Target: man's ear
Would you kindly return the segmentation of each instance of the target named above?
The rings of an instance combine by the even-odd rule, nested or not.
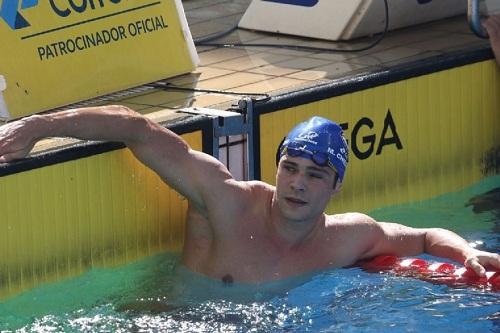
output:
[[[340,190],[342,185],[342,181],[341,181],[338,173],[335,169],[334,171],[335,173],[334,177],[333,190],[332,195],[338,193]]]
[[[336,178],[333,190],[333,194],[338,194],[336,193],[340,192],[342,186],[342,182],[337,179]]]

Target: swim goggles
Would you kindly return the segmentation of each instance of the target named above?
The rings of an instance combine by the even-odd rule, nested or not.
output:
[[[277,157],[277,164],[281,158],[285,154],[292,157],[300,157],[307,154],[310,159],[318,166],[323,167],[327,166],[333,169],[337,173],[338,173],[335,167],[331,162],[329,158],[328,154],[322,151],[312,151],[306,148],[306,145],[300,143],[295,141],[291,142],[285,146],[283,146],[284,138],[278,150],[279,154]]]
[[[317,165],[321,167],[329,166],[335,172],[334,187],[335,187],[340,177],[339,173],[335,167],[330,160],[328,154],[324,152],[320,151],[313,151],[306,149],[305,145],[295,141],[291,142],[285,146],[283,145],[286,138],[283,138],[277,150],[276,155],[276,166],[278,166],[280,160],[283,155],[287,155],[293,157],[303,157],[304,154],[307,154],[310,159]]]

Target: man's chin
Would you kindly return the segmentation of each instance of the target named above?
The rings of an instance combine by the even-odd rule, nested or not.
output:
[[[311,218],[309,212],[304,211],[304,209],[296,208],[294,209],[286,209],[282,210],[282,214],[287,220],[292,221],[296,223],[303,223]]]
[[[278,205],[280,209],[281,213],[285,219],[299,223],[306,221],[310,218],[309,205],[306,203],[297,203],[283,198]]]

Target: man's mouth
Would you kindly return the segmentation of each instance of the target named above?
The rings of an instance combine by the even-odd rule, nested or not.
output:
[[[290,204],[290,205],[297,206],[302,206],[307,204],[307,202],[298,198],[292,197],[285,197],[286,202]]]

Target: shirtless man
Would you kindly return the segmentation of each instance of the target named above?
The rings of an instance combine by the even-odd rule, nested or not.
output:
[[[424,252],[437,256],[453,259],[470,267],[479,275],[484,275],[486,266],[500,268],[500,255],[470,248],[466,241],[452,232],[441,229],[416,229],[397,224],[378,222],[366,215],[358,213],[326,215],[324,210],[331,197],[340,189],[348,159],[346,142],[338,125],[324,118],[314,117],[293,129],[279,148],[276,187],[259,181],[236,181],[221,162],[208,155],[191,149],[181,137],[127,108],[119,106],[108,106],[73,110],[52,114],[31,116],[0,127],[0,163],[22,158],[30,151],[37,140],[46,137],[73,137],[82,139],[123,141],[139,160],[159,174],[166,182],[189,200],[189,207],[182,261],[191,270],[212,278],[238,282],[259,283],[281,279],[311,271],[352,265],[358,261],[385,254],[401,256],[417,255]]]

